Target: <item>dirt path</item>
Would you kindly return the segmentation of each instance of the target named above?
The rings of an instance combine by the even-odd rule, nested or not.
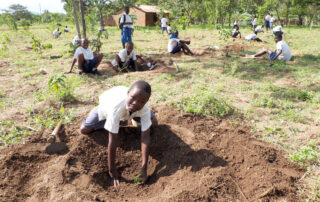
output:
[[[295,183],[303,174],[303,170],[283,157],[282,153],[270,145],[253,139],[247,127],[232,125],[226,121],[183,114],[171,108],[159,107],[155,109],[160,125],[152,134],[152,143],[148,171],[150,178],[146,186],[138,186],[133,183],[135,175],[139,173],[141,162],[140,152],[139,133],[136,128],[122,128],[119,134],[119,147],[117,153],[117,167],[121,174],[121,184],[120,188],[114,188],[110,179],[107,175],[107,146],[108,138],[104,131],[96,132],[89,136],[79,135],[76,130],[81,122],[80,118],[75,124],[66,126],[60,131],[59,140],[67,143],[68,150],[62,154],[49,155],[44,152],[46,146],[45,137],[51,131],[44,131],[34,136],[24,145],[13,145],[1,151],[0,156],[0,201],[137,201],[192,201],[196,200],[205,201],[255,201],[259,199],[263,201],[276,201],[280,200],[293,201],[298,201]]]

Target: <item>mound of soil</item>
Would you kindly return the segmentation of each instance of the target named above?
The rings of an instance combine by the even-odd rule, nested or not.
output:
[[[150,178],[146,186],[134,185],[134,176],[139,173],[141,164],[140,145],[140,137],[138,129],[133,127],[125,127],[120,129],[119,136],[119,147],[117,151],[117,166],[121,176],[121,185],[117,188],[113,188],[111,180],[108,176],[107,161],[107,150],[108,138],[105,131],[98,131],[89,136],[80,135],[76,132],[82,120],[80,118],[75,124],[65,126],[60,133],[58,139],[66,143],[68,148],[64,153],[50,155],[45,152],[46,145],[45,138],[50,131],[44,131],[30,138],[25,145],[14,145],[2,150],[0,156],[0,201],[193,201],[197,200],[202,201],[276,201],[280,200],[297,201],[297,189],[294,183],[303,175],[303,170],[283,157],[283,154],[270,145],[252,138],[248,127],[232,125],[226,121],[186,114],[167,107],[160,107],[155,109],[160,125],[152,131],[152,143],[148,171]]]

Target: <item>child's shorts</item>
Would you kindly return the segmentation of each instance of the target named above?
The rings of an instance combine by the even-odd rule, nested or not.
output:
[[[276,56],[276,52],[272,52],[269,56],[269,58],[268,56],[269,60],[274,60],[272,59]]]
[[[95,130],[104,129],[104,128],[106,121],[107,120],[103,120],[99,121],[98,112],[98,107],[95,107],[89,114],[87,118],[83,120],[82,125],[86,127],[86,128],[90,128]],[[139,117],[135,117],[132,119],[139,123],[141,122],[141,118]],[[154,111],[153,113],[150,109],[151,115],[151,120],[153,120],[155,116]]]
[[[167,27],[162,27],[162,31],[167,31]]]
[[[82,66],[83,66],[83,71],[86,73],[90,73],[96,70],[96,68],[95,67],[98,61],[98,59],[96,55],[92,60],[85,60]]]
[[[169,53],[174,54],[178,52],[180,52],[181,48],[180,49],[179,45],[178,45]]]

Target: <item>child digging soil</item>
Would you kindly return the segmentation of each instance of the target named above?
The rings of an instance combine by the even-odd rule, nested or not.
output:
[[[120,121],[124,121],[133,120],[141,124],[141,142],[142,164],[142,168],[140,173],[141,179],[141,184],[145,184],[148,178],[147,173],[147,169],[150,146],[150,128],[157,125],[157,120],[154,114],[146,104],[151,96],[151,86],[146,82],[141,80],[136,82],[129,88],[122,86],[115,87],[104,92],[99,98],[99,105],[93,109],[82,123],[79,131],[83,134],[90,134],[96,130],[103,129],[107,130],[109,134],[108,153],[108,164],[109,174],[113,181],[115,187],[119,185],[119,175],[115,163],[118,134],[120,125]]]

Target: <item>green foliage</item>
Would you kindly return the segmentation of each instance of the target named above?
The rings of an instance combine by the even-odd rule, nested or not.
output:
[[[37,39],[34,35],[33,33],[31,36],[32,40],[31,42],[32,48],[34,51],[34,52],[42,54],[42,50],[52,49],[52,44],[48,43],[49,44],[41,44],[41,43],[40,39]]]
[[[29,122],[34,125],[38,130],[42,128],[54,128],[60,120],[63,120],[63,124],[67,124],[71,123],[74,119],[75,117],[72,111],[68,111],[63,107],[57,109],[54,107],[50,107],[45,109],[40,113],[35,113],[31,105],[27,110],[27,112],[29,116]]]
[[[0,121],[0,147],[2,146],[6,146],[6,145],[15,143],[20,142],[20,141],[25,135],[29,135],[31,134],[30,131],[23,127],[16,126],[14,122],[9,120],[7,121]]]
[[[313,99],[314,93],[312,92],[307,91],[296,88],[287,88],[289,89],[282,88],[275,86],[269,86],[270,90],[273,91],[272,96],[277,98],[292,99],[297,99],[303,101],[310,101]]]
[[[22,19],[17,23],[20,23],[18,24],[24,28],[24,30],[28,30],[31,25],[30,21],[29,21],[26,19]]]
[[[48,92],[52,97],[57,99],[61,101],[75,101],[76,99],[74,96],[74,89],[80,85],[80,80],[79,82],[78,77],[67,77],[63,74],[57,74],[59,75],[54,75],[50,77],[48,84]]]
[[[227,29],[220,25],[217,25],[216,28],[218,31],[219,35],[219,39],[224,41],[228,41],[226,40],[230,37],[231,33],[231,30],[229,29]]]
[[[69,50],[65,50],[61,53],[64,55],[71,56],[73,56],[76,50],[79,46],[80,45],[73,45],[73,43],[71,42],[67,43],[64,45],[66,46],[70,49]]]
[[[11,41],[11,40],[7,34],[5,33],[0,33],[0,56],[3,56],[6,52],[8,50],[8,46],[7,46]]]
[[[142,181],[141,176],[141,174],[137,174],[139,175],[134,176],[134,184],[137,185]]]
[[[188,113],[194,113],[198,115],[213,115],[219,117],[225,117],[231,115],[234,111],[233,107],[232,107],[224,101],[216,98],[215,99],[216,93],[212,91],[201,90],[203,91],[199,91],[195,94],[182,99],[182,101],[176,104],[181,111],[181,109]]]
[[[1,21],[5,23],[10,29],[14,30],[18,30],[18,27],[16,22],[12,16],[8,14],[4,13],[6,14],[1,15]]]
[[[254,99],[252,104],[254,105],[252,106],[260,107],[264,107],[273,108],[277,107],[278,104],[277,103],[272,97],[260,97],[262,98],[258,98]]]
[[[295,152],[291,155],[289,155],[289,158],[293,161],[300,163],[302,166],[306,168],[307,167],[310,165],[315,164],[319,164],[319,160],[320,154],[319,155],[320,150],[319,149],[313,141],[310,141],[309,143],[301,148],[300,151],[296,152]]]
[[[99,31],[96,38],[91,40],[90,45],[93,52],[96,53],[100,52],[102,45],[103,45],[101,41],[101,38],[104,32],[102,30],[100,33]]]

